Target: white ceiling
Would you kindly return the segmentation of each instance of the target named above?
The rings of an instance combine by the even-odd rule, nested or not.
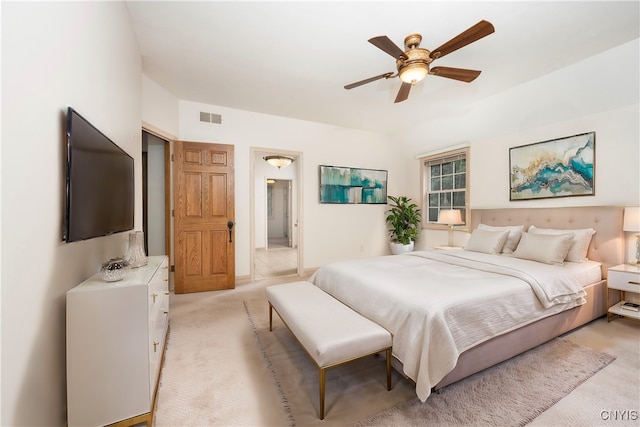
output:
[[[461,1],[381,2],[243,2],[201,1],[197,2],[131,1],[127,2],[142,53],[143,73],[180,99],[233,108],[380,132],[394,132],[475,102],[639,37],[639,1],[506,2]],[[408,34],[417,32],[424,36],[421,47],[432,50],[483,19],[495,26],[495,33],[435,61],[433,65],[482,70],[482,74],[472,83],[431,76],[414,86],[407,101],[397,104],[393,102],[400,86],[400,79],[381,80],[346,91],[344,85],[396,69],[394,59],[366,41],[373,36],[386,35],[400,47]],[[615,78],[615,71],[603,78]]]

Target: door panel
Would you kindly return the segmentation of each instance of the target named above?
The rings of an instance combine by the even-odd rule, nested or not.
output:
[[[233,169],[234,153],[232,145],[213,144],[177,141],[174,147],[175,235],[175,293],[182,293],[235,288],[235,264],[234,229],[228,229],[228,223],[234,224],[234,186]]]

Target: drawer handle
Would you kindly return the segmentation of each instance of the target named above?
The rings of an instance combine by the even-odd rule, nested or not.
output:
[[[157,352],[157,347],[159,344],[159,342],[155,342],[154,340],[153,345],[154,349],[154,353]]]
[[[151,297],[153,301],[154,304],[156,301],[156,297],[159,296],[155,293],[154,292],[151,296]]]
[[[166,293],[165,291],[165,295],[169,295],[171,294],[167,291]]]
[[[630,281],[627,283],[631,284],[640,285],[640,282],[634,281]]]
[[[169,313],[168,310],[163,310],[163,313],[166,315]]]

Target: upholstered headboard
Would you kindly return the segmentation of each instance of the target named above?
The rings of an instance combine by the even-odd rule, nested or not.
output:
[[[481,223],[494,226],[524,225],[525,232],[531,224],[541,228],[567,229],[594,228],[596,232],[592,239],[588,254],[589,259],[602,263],[603,277],[606,277],[607,268],[624,262],[623,206],[596,206],[594,207],[536,208],[473,209],[471,213],[471,227],[469,231],[473,230]]]

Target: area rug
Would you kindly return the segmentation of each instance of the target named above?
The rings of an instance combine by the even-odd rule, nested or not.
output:
[[[384,388],[384,357],[371,357],[337,367],[327,371],[326,417],[322,425],[390,426],[394,425],[411,426],[434,425],[438,426],[487,425],[516,426],[525,425],[613,361],[616,357],[574,343],[566,339],[558,338],[432,394],[424,403],[418,400],[411,384],[394,371],[393,390],[387,393]],[[270,370],[285,413],[291,425],[312,425],[317,423],[318,393],[317,367],[274,312],[274,330],[270,333],[265,300],[250,300],[244,302],[246,312],[253,329],[258,348]],[[391,409],[385,402],[393,401]],[[404,401],[397,403],[404,396]]]

